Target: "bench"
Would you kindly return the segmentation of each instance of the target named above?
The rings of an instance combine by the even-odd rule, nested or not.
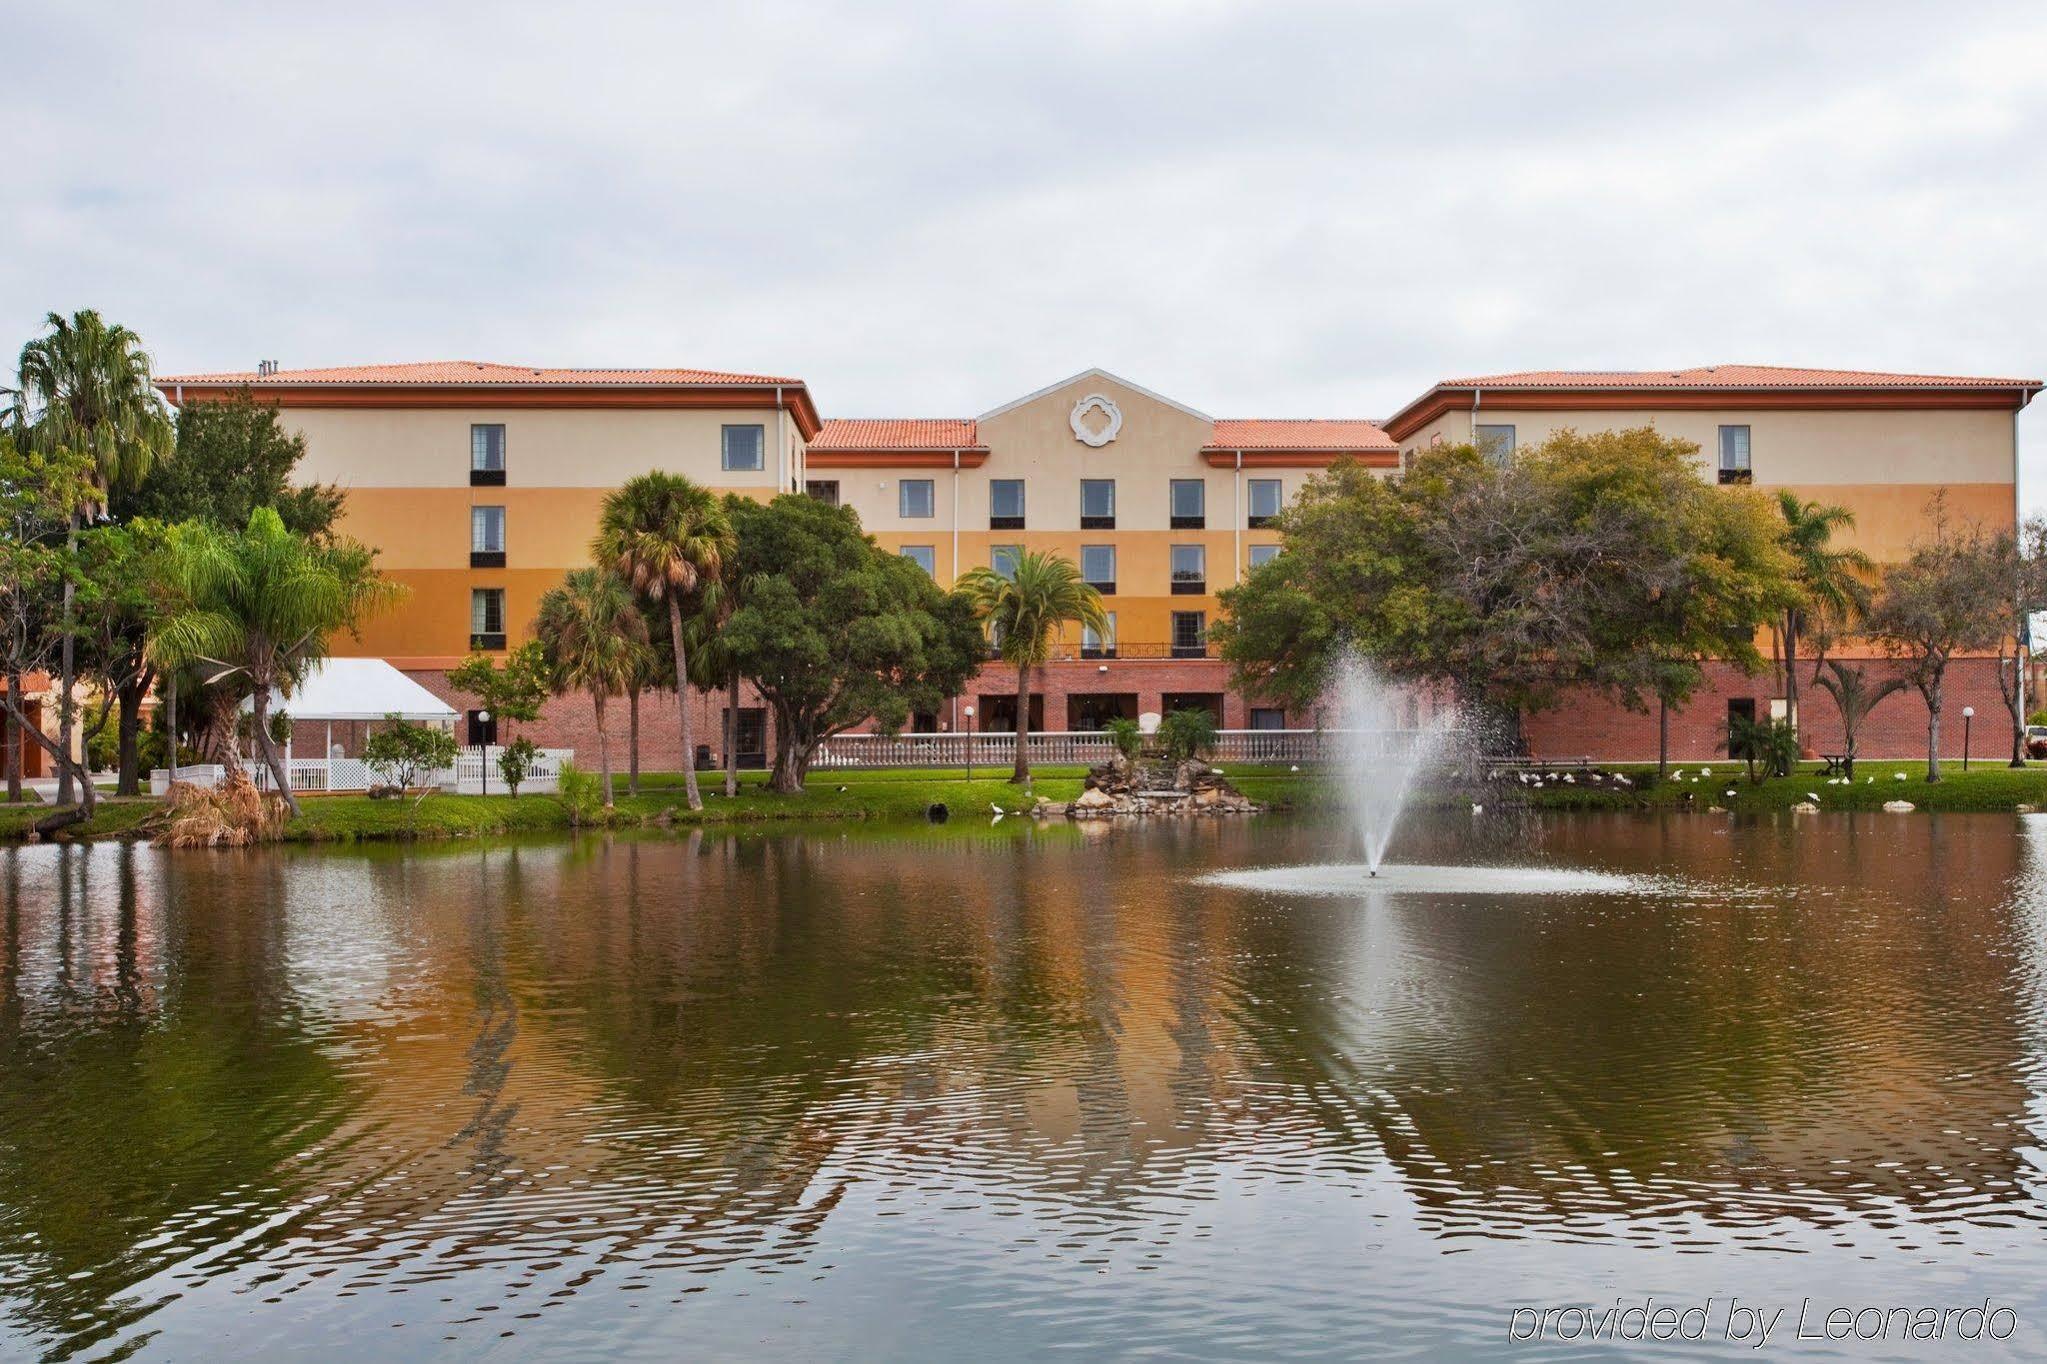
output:
[[[1821,757],[1824,762],[1823,776],[1832,777],[1849,774],[1849,760],[1846,754],[1822,753]]]

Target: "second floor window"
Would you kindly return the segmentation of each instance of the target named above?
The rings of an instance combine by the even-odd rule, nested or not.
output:
[[[810,480],[805,483],[805,494],[832,507],[840,506],[840,483],[836,480]]]
[[[1511,462],[1515,448],[1516,428],[1512,425],[1493,425],[1479,424],[1474,426],[1474,443],[1492,464],[1502,466]]]
[[[1174,612],[1171,616],[1171,650],[1174,657],[1204,657],[1206,652],[1205,612]]]
[[[1176,595],[1201,595],[1206,590],[1205,547],[1198,545],[1173,545],[1170,550],[1171,576],[1171,592]]]
[[[502,555],[506,549],[506,510],[500,506],[473,506],[469,511],[469,553],[476,555]]]
[[[1282,547],[1275,544],[1250,545],[1248,553],[1250,567],[1255,569],[1269,563],[1277,557]]]
[[[1083,479],[1081,483],[1081,529],[1114,529],[1116,524],[1115,493],[1115,481],[1106,479]]]
[[[1022,529],[1025,525],[1025,481],[1018,479],[996,479],[990,481],[990,529]]]
[[[1719,442],[1718,481],[1723,484],[1749,484],[1752,480],[1750,434],[1750,427],[1746,425],[1723,425],[1718,428]]]
[[[471,485],[491,486],[502,485],[505,480],[505,428],[503,424],[473,424],[471,428]]]
[[[503,648],[505,644],[505,593],[503,588],[481,588],[472,590],[471,648],[490,649]]]
[[[1283,485],[1281,479],[1252,479],[1247,482],[1248,504],[1248,527],[1259,528],[1268,525],[1280,512],[1283,499]]]
[[[1174,529],[1201,529],[1205,527],[1205,481],[1197,479],[1176,479],[1170,481],[1170,526]]]
[[[998,575],[1006,579],[1014,580],[1022,550],[1020,546],[1010,545],[1008,546],[992,546],[990,552],[990,565]]]
[[[1114,658],[1116,651],[1116,618],[1114,612],[1107,612],[1105,628],[1099,631],[1088,625],[1082,626],[1081,657],[1091,659]]]
[[[1083,579],[1101,593],[1112,594],[1116,591],[1116,547],[1109,545],[1084,545],[1081,550],[1081,567]]]
[[[907,519],[928,519],[934,516],[934,481],[929,479],[904,479],[899,484],[899,517]]]
[[[900,548],[901,556],[914,562],[929,575],[935,577],[935,551],[932,545],[907,545]]]
[[[722,429],[722,469],[729,471],[760,471],[764,464],[764,427],[760,425],[725,425]]]

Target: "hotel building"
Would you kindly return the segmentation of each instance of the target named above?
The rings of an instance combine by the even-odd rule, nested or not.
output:
[[[340,650],[384,657],[469,714],[464,739],[484,741],[493,729],[445,677],[471,650],[501,650],[522,640],[541,594],[587,558],[602,496],[630,476],[657,466],[748,497],[795,490],[852,507],[881,545],[917,560],[941,583],[1024,550],[1056,550],[1103,591],[1113,628],[1068,638],[1032,686],[1032,730],[1097,729],[1108,717],[1207,707],[1225,729],[1308,727],[1316,720],[1234,692],[1207,639],[1221,592],[1280,547],[1269,522],[1315,472],[1344,457],[1389,472],[1422,447],[1473,441],[1505,458],[1557,430],[1651,426],[1699,444],[1703,478],[1795,490],[1856,512],[1855,540],[1880,561],[1905,555],[1939,487],[1956,515],[2006,528],[2016,520],[2017,414],[2040,388],[2038,382],[1736,366],[1633,373],[1529,372],[1443,381],[1384,421],[1218,418],[1100,370],[1089,370],[970,418],[823,419],[801,379],[692,370],[558,370],[463,362],[176,376],[158,382],[173,403],[221,399],[246,387],[307,439],[302,476],[346,489],[345,531],[379,548],[382,569],[411,590],[404,605],[372,620]],[[1591,700],[1532,718],[1528,733],[1536,752],[1615,758],[1654,754],[1655,720]],[[1777,682],[1716,668],[1704,693],[1673,720],[1673,751],[1691,759],[1715,756],[1731,712],[1770,712]],[[921,728],[1013,729],[1014,674],[987,669],[944,714],[917,717]],[[1866,752],[1910,752],[1926,717],[1915,697],[1894,699],[1872,719]],[[531,732],[545,744],[592,745],[588,700],[563,697]],[[641,730],[647,764],[678,763],[674,698],[648,697]],[[1999,715],[1994,659],[1958,664],[1952,703]],[[738,750],[751,763],[767,752],[764,715],[750,696],[742,701]],[[1806,730],[1823,744],[1836,721],[1812,686],[1802,688]],[[692,696],[701,739],[721,743],[723,697]]]

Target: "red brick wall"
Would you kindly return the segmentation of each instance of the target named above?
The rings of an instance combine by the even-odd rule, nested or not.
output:
[[[1523,721],[1530,752],[1540,757],[1588,756],[1607,760],[1651,760],[1657,755],[1657,712],[1636,714],[1604,700],[1594,698],[1568,702]],[[1971,746],[1976,760],[2004,760],[2010,755],[2010,724],[1997,681],[1996,659],[1963,659],[1951,664],[1944,692],[1941,726],[1942,756],[1960,758],[1964,750],[1964,706],[1975,708]],[[1670,751],[1672,758],[1692,761],[1725,757],[1727,701],[1736,697],[1754,698],[1757,716],[1767,718],[1777,684],[1771,671],[1750,678],[1729,665],[1708,665],[1706,683],[1685,707],[1670,713]],[[1857,741],[1862,757],[1925,758],[1927,709],[1917,690],[1909,689],[1885,699],[1864,721]],[[1830,695],[1810,683],[1810,662],[1800,666],[1801,731],[1813,752],[1839,752],[1842,741],[1840,719]],[[1893,665],[1884,659],[1858,659],[1877,678]]]

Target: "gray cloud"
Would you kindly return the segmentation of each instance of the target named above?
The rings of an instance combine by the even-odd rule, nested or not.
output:
[[[1835,4],[1359,6],[1152,0],[1125,5],[462,5],[14,7],[0,117],[15,135],[0,224],[0,336],[28,336],[45,309],[95,305],[144,332],[165,369],[451,357],[558,363],[688,364],[800,373],[833,414],[973,413],[1087,364],[1103,364],[1213,413],[1383,416],[1437,376],[1490,369],[1760,362],[2039,375],[2047,189],[2037,158],[2047,139],[2047,12],[2033,6]],[[2028,415],[2028,499],[2047,503],[2047,416]]]

